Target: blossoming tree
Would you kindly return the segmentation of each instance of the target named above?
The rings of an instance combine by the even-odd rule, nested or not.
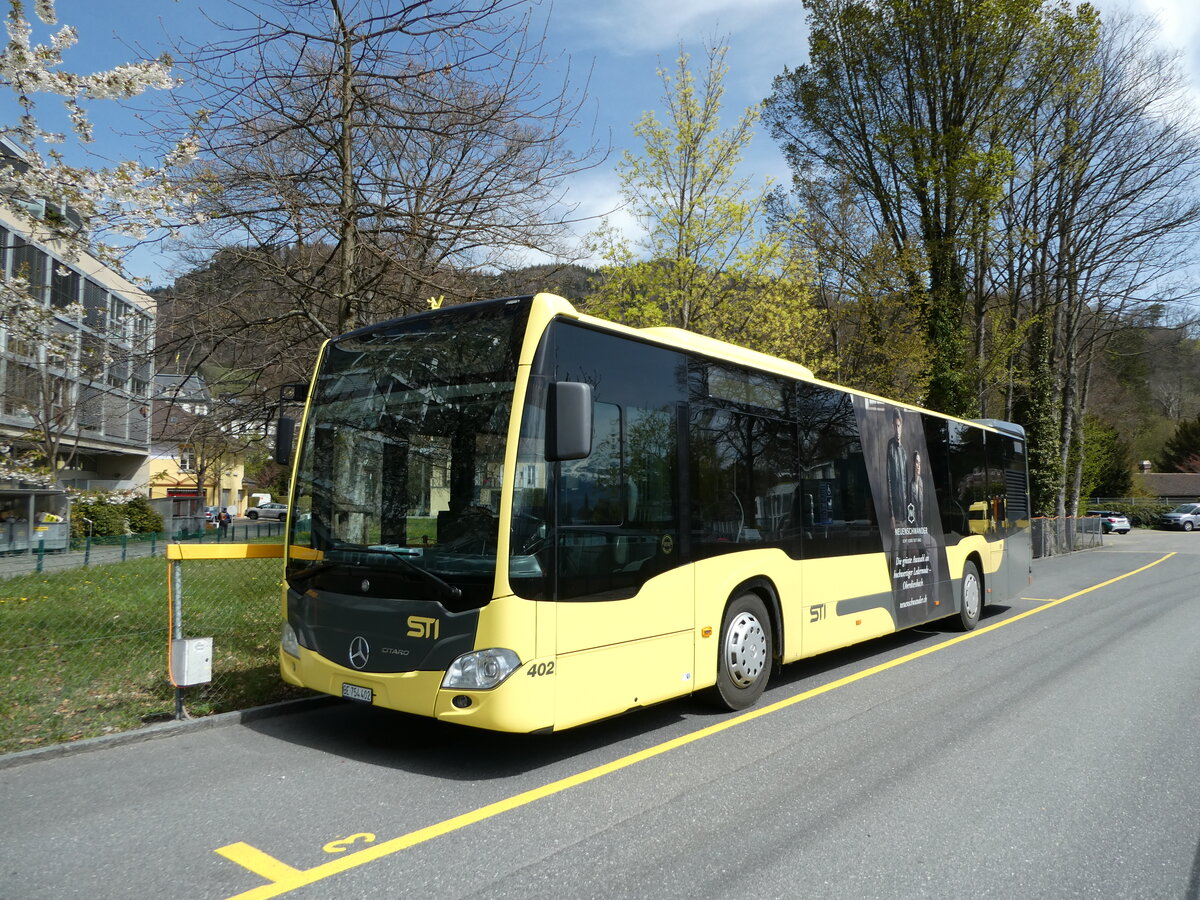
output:
[[[21,0],[9,0],[6,24],[9,41],[0,52],[0,87],[11,91],[16,103],[16,122],[0,122],[6,150],[0,157],[0,202],[26,230],[26,240],[47,246],[68,262],[85,253],[119,273],[127,251],[154,232],[179,225],[179,212],[189,200],[170,183],[172,170],[191,161],[197,151],[194,139],[186,137],[156,166],[131,159],[96,168],[76,162],[89,159],[94,127],[86,107],[91,101],[131,99],[151,89],[168,90],[175,85],[169,57],[125,64],[89,75],[76,74],[63,69],[63,54],[78,41],[76,31],[67,24],[57,28],[45,43],[34,43],[34,26]],[[52,307],[37,277],[14,266],[6,278],[0,278],[0,330],[7,332],[7,347],[22,346],[37,361],[35,383],[22,386],[23,410],[33,423],[32,433],[19,442],[25,448],[0,455],[0,479],[51,480],[60,461],[64,439],[77,425],[72,400],[79,392],[72,385],[78,375],[108,360],[86,360],[79,325],[85,312],[76,299]],[[52,130],[40,123],[38,101],[46,97],[62,103],[70,127],[66,133]],[[58,26],[53,0],[34,0],[35,17],[45,26]]]

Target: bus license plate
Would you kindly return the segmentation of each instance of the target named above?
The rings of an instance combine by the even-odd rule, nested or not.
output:
[[[343,683],[342,688],[342,695],[344,698],[367,703],[373,703],[373,690],[369,688],[347,683]]]

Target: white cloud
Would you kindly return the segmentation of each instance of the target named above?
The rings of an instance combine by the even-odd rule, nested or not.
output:
[[[553,18],[557,23],[571,27],[591,46],[615,55],[628,56],[651,52],[671,52],[682,41],[688,43],[742,32],[762,23],[777,22],[799,13],[798,0],[693,0],[685,4],[675,0],[615,0],[598,4],[595,0],[560,0],[554,7]]]

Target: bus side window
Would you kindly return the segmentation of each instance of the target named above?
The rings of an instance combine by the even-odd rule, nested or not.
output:
[[[934,486],[937,505],[946,542],[950,545],[956,544],[961,536],[968,532],[964,519],[966,514],[959,502],[952,482],[947,421],[934,416],[922,415],[930,472]]]
[[[647,578],[676,562],[665,548],[674,548],[674,538],[663,542],[663,535],[675,532],[675,422],[671,410],[595,404],[593,453],[585,460],[561,463],[558,571],[558,599],[613,599],[633,595]]]
[[[857,423],[849,396],[817,385],[799,384],[797,390],[797,415],[799,427],[800,475],[800,504],[803,514],[802,552],[807,559],[882,551],[882,542]]]
[[[791,424],[771,417],[701,407],[694,410],[689,439],[693,476],[691,495],[693,552],[697,558],[763,544],[781,546],[798,556],[798,489],[793,429]]]
[[[624,479],[621,454],[621,416],[619,406],[607,403],[595,403],[593,414],[593,441],[592,452],[587,458],[561,462],[559,521],[561,525],[619,525],[624,517],[622,511],[622,487]]]

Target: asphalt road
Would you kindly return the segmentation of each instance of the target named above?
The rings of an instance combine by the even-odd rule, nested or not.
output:
[[[1106,548],[1035,564],[1035,582],[1024,599],[990,609],[979,629],[965,639],[950,630],[922,629],[789,666],[750,715],[716,714],[697,701],[675,702],[562,734],[529,738],[481,733],[339,702],[257,722],[177,729],[162,737],[0,768],[0,898],[448,897],[1011,897],[1200,898],[1200,535],[1142,532],[1108,538]]]

